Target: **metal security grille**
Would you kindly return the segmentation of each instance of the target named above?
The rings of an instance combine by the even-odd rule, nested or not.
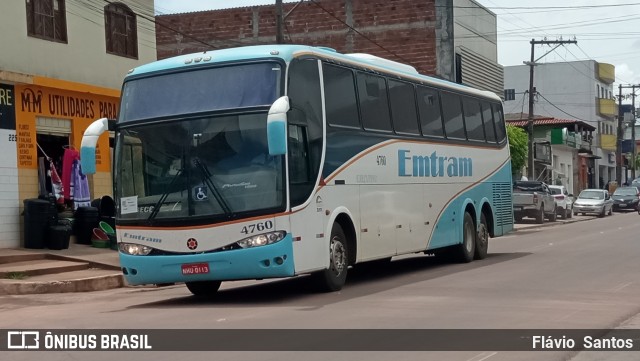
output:
[[[492,198],[496,216],[496,225],[501,226],[513,224],[512,193],[511,183],[492,183]]]

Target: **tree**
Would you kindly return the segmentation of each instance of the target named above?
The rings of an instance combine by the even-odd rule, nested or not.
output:
[[[506,125],[507,133],[509,141],[512,169],[512,174],[516,175],[520,173],[527,162],[528,150],[528,135],[524,129],[514,126]]]

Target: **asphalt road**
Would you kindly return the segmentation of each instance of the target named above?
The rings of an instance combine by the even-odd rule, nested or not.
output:
[[[631,213],[551,227],[519,231],[507,236],[491,240],[488,259],[467,264],[447,264],[427,256],[407,257],[395,260],[381,269],[359,268],[350,270],[347,286],[340,293],[316,294],[307,285],[306,276],[282,281],[238,282],[225,283],[216,299],[203,301],[195,298],[182,286],[159,288],[132,288],[90,293],[7,296],[0,297],[0,329],[57,329],[64,328],[93,329],[271,329],[275,328],[310,329],[381,329],[385,328],[420,329],[608,329],[621,326],[640,329],[640,282],[637,277],[640,273],[640,215]],[[183,360],[261,360],[302,359],[306,361],[323,360],[450,360],[473,361],[526,360],[639,360],[640,352],[622,352],[604,353],[562,351],[530,352],[477,351],[438,352],[246,352],[151,352],[13,352],[2,355],[1,360]]]

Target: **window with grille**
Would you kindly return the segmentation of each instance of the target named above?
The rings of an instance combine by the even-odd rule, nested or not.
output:
[[[504,97],[505,101],[515,100],[515,89],[505,89],[504,92]]]
[[[66,19],[65,0],[26,0],[27,30],[28,36],[59,42],[66,43],[67,41]]]
[[[126,5],[118,3],[112,3],[104,7],[105,25],[106,47],[106,53],[138,59],[138,53],[136,16]]]

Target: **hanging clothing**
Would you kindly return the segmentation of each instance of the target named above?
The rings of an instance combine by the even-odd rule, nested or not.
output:
[[[63,190],[62,181],[57,171],[53,159],[49,158],[50,171],[50,176],[52,188],[52,193],[54,194],[57,204],[64,204],[64,197]]]
[[[63,189],[64,199],[69,200],[73,200],[74,191],[71,186],[73,174],[72,173],[72,168],[75,161],[80,159],[79,154],[77,150],[70,148],[66,148],[64,154],[63,158],[62,179],[62,185]]]
[[[74,201],[74,210],[76,210],[80,207],[91,207],[91,202],[89,186],[87,176],[82,173],[80,161],[79,160],[75,160],[72,166],[72,170],[74,183],[74,193],[73,197]]]

